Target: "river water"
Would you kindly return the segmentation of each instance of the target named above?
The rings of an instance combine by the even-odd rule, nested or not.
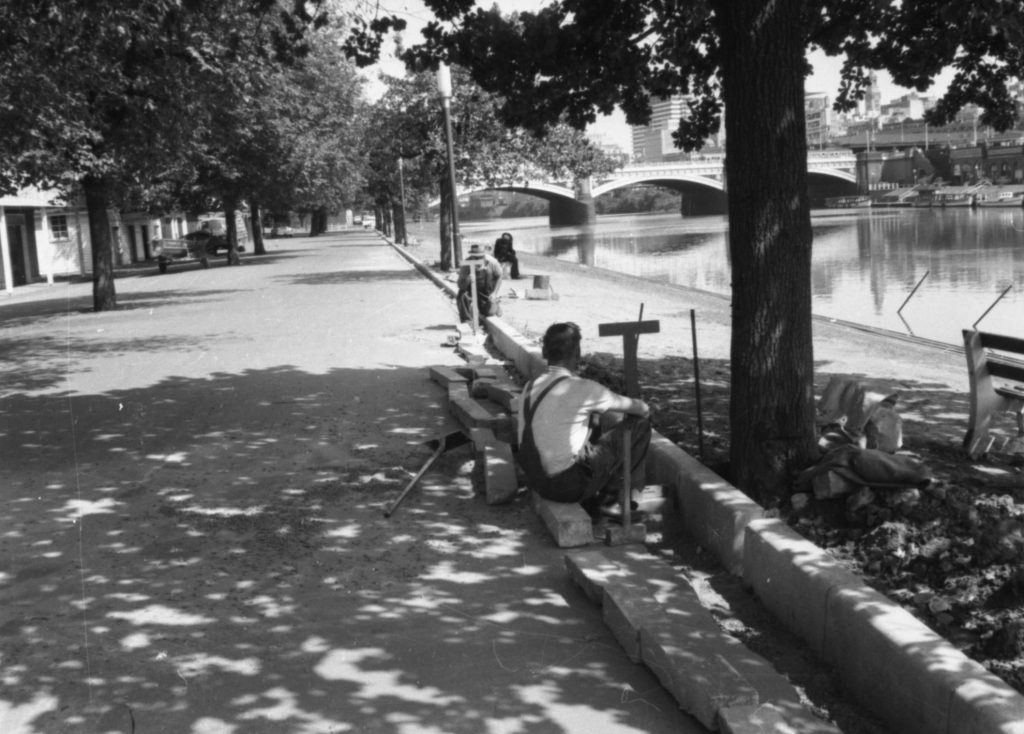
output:
[[[862,210],[818,210],[813,212],[812,307],[815,314],[951,344],[962,345],[961,329],[973,327],[1024,338],[1024,209],[901,208]],[[727,247],[727,222],[724,216],[685,217],[675,214],[599,216],[596,224],[588,227],[549,227],[547,217],[461,222],[464,241],[491,244],[503,230],[514,234],[516,249],[671,284],[730,295],[731,270]],[[436,242],[437,221],[410,226],[410,235]]]

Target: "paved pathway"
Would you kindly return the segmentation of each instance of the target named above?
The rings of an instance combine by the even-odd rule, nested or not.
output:
[[[154,268],[117,279],[119,310],[92,314],[90,283],[26,287],[0,304],[0,590],[0,730],[7,734],[108,731],[153,733],[408,732],[700,732],[645,668],[629,663],[592,606],[566,577],[560,556],[524,502],[492,509],[472,492],[469,448],[450,452],[389,521],[381,513],[430,453],[423,441],[449,431],[442,390],[427,379],[426,366],[461,362],[441,341],[456,319],[453,306],[440,292],[371,232],[269,241],[270,255],[244,258],[241,268],[183,266],[159,276]]]

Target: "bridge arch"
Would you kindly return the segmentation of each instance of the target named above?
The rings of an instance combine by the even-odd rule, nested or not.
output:
[[[539,181],[530,181],[521,183],[491,186],[487,185],[471,186],[457,189],[458,195],[462,196],[485,191],[504,191],[529,195],[546,200],[549,205],[549,221],[552,226],[572,225],[593,220],[592,199],[585,201],[578,200],[573,189],[565,186]],[[439,206],[441,200],[437,198],[427,203],[430,208]]]
[[[724,187],[721,181],[704,176],[694,175],[650,175],[638,177],[618,178],[606,181],[592,188],[591,194],[596,198],[602,195],[619,189],[641,184],[654,185],[681,191],[696,186],[708,188],[719,191],[724,191]]]

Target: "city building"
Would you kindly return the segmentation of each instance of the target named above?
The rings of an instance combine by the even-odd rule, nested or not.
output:
[[[676,147],[672,135],[677,130],[681,119],[689,119],[689,109],[687,97],[680,95],[674,95],[670,97],[651,100],[652,109],[650,123],[642,126],[631,126],[633,161],[639,163],[652,163],[684,159],[691,155]],[[719,131],[711,135],[703,144],[703,149],[718,148],[724,145],[725,138],[723,113],[722,125]]]
[[[820,92],[805,93],[805,119],[808,148],[822,148],[827,145],[830,137],[831,119],[832,112],[828,95]]]
[[[679,94],[671,97],[652,100],[650,122],[643,126],[631,126],[632,140],[632,152],[634,161],[649,163],[664,161],[673,153],[678,153],[672,139],[672,134],[678,127],[679,120],[689,114],[686,99]]]

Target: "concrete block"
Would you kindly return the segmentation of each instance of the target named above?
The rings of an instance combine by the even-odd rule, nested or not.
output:
[[[488,384],[494,382],[494,378],[485,377],[480,378],[475,378],[470,385],[470,393],[473,398],[480,400],[484,400],[488,399],[488,392],[487,388]]]
[[[604,589],[607,584],[615,580],[624,580],[630,576],[630,572],[607,555],[603,550],[579,550],[564,554],[564,561],[570,577],[594,603],[601,605],[604,600]]]
[[[455,400],[464,399],[469,399],[468,382],[453,382],[448,384],[447,388],[449,403]]]
[[[831,632],[827,614],[828,597],[832,590],[846,586],[861,587],[862,581],[850,571],[844,568],[829,554],[780,520],[752,520],[747,526],[743,562],[743,579],[763,605],[788,629],[805,640],[816,655],[823,656],[827,637]]]
[[[834,665],[844,684],[860,700],[872,702],[875,712],[896,731],[931,732],[991,732],[1019,734],[1022,730],[1021,713],[1024,709],[1020,695],[942,638],[904,609],[874,590],[863,586],[833,590],[828,601],[829,634],[826,639],[825,661]]]
[[[715,634],[692,628],[680,617],[650,619],[641,626],[641,656],[643,661],[676,700],[680,707],[710,729],[717,730],[719,710],[760,703],[757,690],[742,678],[723,655],[723,646],[742,644],[724,633]]]
[[[510,416],[506,414],[496,416],[492,426],[492,428],[498,441],[507,444],[513,448],[518,448],[518,428],[515,416]]]
[[[486,348],[480,345],[465,341],[461,341],[456,349],[470,365],[478,366],[483,365],[490,359],[490,355]]]
[[[496,381],[483,382],[487,399],[499,405],[508,412],[513,413],[517,413],[521,394],[521,388],[509,384]]]
[[[529,300],[558,300],[557,296],[551,288],[525,288],[525,298]]]
[[[604,585],[604,593],[602,605],[603,620],[632,662],[637,663],[641,662],[640,635],[641,626],[647,621],[663,614],[663,607],[652,597],[636,585],[613,581]]]
[[[449,412],[468,430],[475,428],[486,428],[491,429],[501,417],[492,413],[478,402],[470,397],[455,396],[449,399]]]
[[[641,523],[632,523],[628,526],[616,524],[610,524],[605,528],[604,541],[605,545],[612,546],[616,546],[634,544],[641,544],[645,542],[647,533],[646,526]]]
[[[819,718],[802,706],[794,705],[761,704],[753,706],[740,706],[721,709],[719,713],[719,727],[723,734],[842,734],[841,730],[830,723]]]
[[[579,504],[553,502],[541,497],[534,492],[534,506],[553,538],[558,547],[574,547],[592,543],[594,539],[591,519]]]
[[[468,383],[468,379],[451,367],[445,366],[430,366],[429,371],[430,379],[436,383],[446,387],[453,383],[465,384]]]
[[[507,358],[513,361],[518,372],[526,379],[532,379],[546,370],[548,365],[541,355],[540,346],[528,339],[516,329],[499,318],[489,320],[489,333],[492,343],[497,350]]]
[[[496,366],[490,365],[475,365],[470,367],[473,380],[481,379],[492,380],[498,380],[502,375],[502,370]]]
[[[1011,688],[1001,679],[985,671],[979,674],[975,673],[961,683],[953,693],[947,718],[949,732],[976,734],[995,732],[999,734],[1024,734],[1024,697]]]
[[[647,461],[647,482],[670,488],[675,493],[676,509],[688,533],[703,547],[713,552],[727,570],[735,575],[742,575],[744,530],[749,521],[764,518],[764,509],[739,490],[662,436],[657,434],[652,439]]]
[[[512,500],[518,492],[518,483],[515,470],[515,465],[511,448],[507,443],[503,443],[494,438],[492,433],[491,440],[485,441],[482,450],[484,463],[485,495],[487,504],[491,505],[504,503]]]

